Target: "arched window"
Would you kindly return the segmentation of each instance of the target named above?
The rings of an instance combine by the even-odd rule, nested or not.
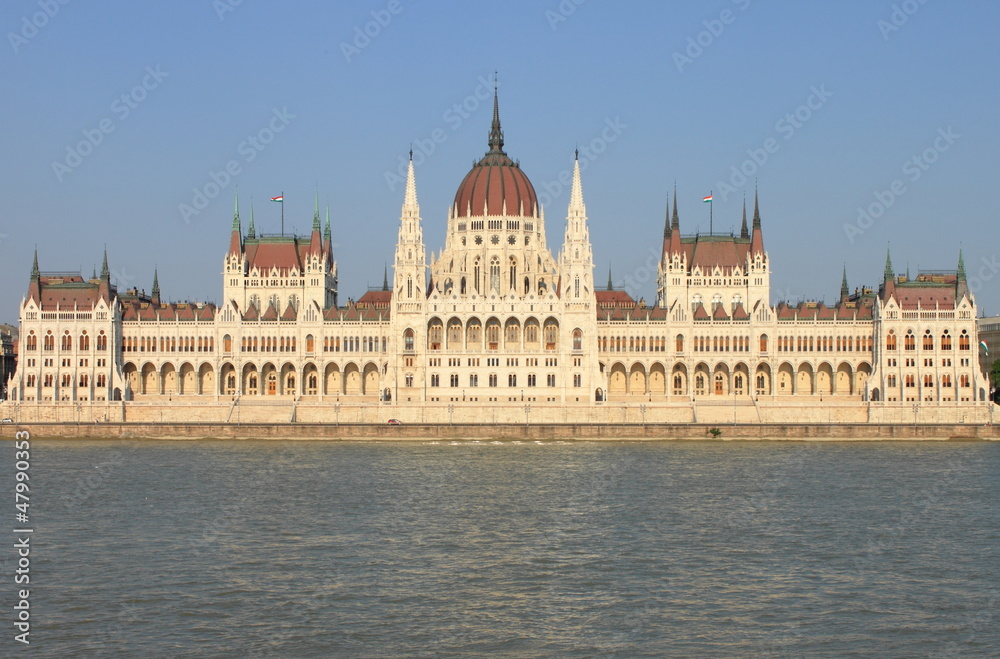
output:
[[[539,324],[534,318],[530,318],[525,322],[524,331],[524,339],[526,344],[537,344],[539,340]]]
[[[684,338],[683,334],[678,334],[675,338],[675,351],[680,354],[684,352]]]
[[[469,347],[474,346],[478,347],[481,345],[482,327],[480,321],[474,318],[468,321],[466,333],[466,342]]]
[[[582,331],[579,329],[575,329],[573,333],[573,351],[582,351]]]
[[[228,353],[232,352],[232,338],[230,334],[226,334],[223,338],[224,353]]]
[[[762,353],[766,353],[768,350],[768,335],[762,334],[759,339],[759,351]]]
[[[553,318],[545,321],[543,332],[545,347],[546,350],[554,350],[557,348],[558,330],[558,324]]]
[[[962,333],[959,338],[959,350],[966,351],[970,349],[970,339],[967,333],[967,330],[962,330]]]
[[[952,342],[951,337],[947,329],[941,337],[941,349],[950,351],[952,348]]]
[[[81,335],[79,341],[79,349],[82,351],[89,351],[90,347],[90,338],[87,334],[85,329]]]
[[[448,349],[462,349],[462,339],[463,329],[461,321],[456,318],[454,318],[449,321],[447,333]]]
[[[315,340],[313,335],[309,334],[306,338],[306,353],[310,353],[314,352],[315,348]]]
[[[64,334],[61,341],[61,349],[67,351],[72,350],[72,338],[67,330]]]
[[[913,334],[912,330],[907,330],[907,333],[904,338],[904,350],[909,351],[915,350],[915,338]]]
[[[487,348],[491,350],[497,350],[499,346],[501,326],[498,320],[494,318],[489,320],[486,326],[486,338]]]
[[[428,326],[428,348],[431,350],[440,350],[443,337],[443,323],[438,319],[432,319]]]
[[[473,286],[476,293],[481,293],[481,270],[480,261],[477,257],[474,262],[473,271]]]
[[[516,291],[517,287],[517,261],[515,257],[511,256],[509,260],[509,288]]]
[[[922,350],[934,350],[934,342],[933,337],[930,332],[930,330],[926,330],[923,339]]]
[[[466,293],[466,277],[462,276],[460,280],[460,294],[465,295]]]
[[[886,338],[886,350],[893,351],[897,349],[897,342],[894,330],[890,330]]]
[[[499,257],[495,256],[491,258],[490,267],[490,290],[495,293],[500,293],[500,264]]]

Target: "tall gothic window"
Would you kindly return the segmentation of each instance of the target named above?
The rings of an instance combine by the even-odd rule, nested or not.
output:
[[[516,291],[517,287],[517,261],[515,257],[511,256],[509,260],[509,282],[510,280],[509,289]]]
[[[498,257],[494,256],[491,260],[490,267],[490,290],[496,293],[500,293],[500,263]]]

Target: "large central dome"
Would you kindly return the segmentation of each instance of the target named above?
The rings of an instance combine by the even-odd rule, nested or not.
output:
[[[489,150],[464,178],[455,196],[454,213],[456,217],[509,216],[537,216],[537,198],[532,184],[520,168],[503,150],[503,135],[500,125],[497,96],[495,92],[492,126],[489,136]]]

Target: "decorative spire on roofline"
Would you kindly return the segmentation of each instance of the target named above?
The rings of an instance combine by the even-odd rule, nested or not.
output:
[[[891,262],[890,249],[887,245],[887,250],[886,263],[884,273],[884,281],[887,282],[894,280],[894,274]]]
[[[742,222],[741,226],[740,237],[743,239],[749,238],[749,234],[747,222],[746,205],[746,200],[744,195],[742,214]]]
[[[37,247],[35,247],[34,253],[33,264],[31,274],[32,279],[37,279],[40,275],[38,263]]]
[[[499,116],[497,82],[495,73],[494,99],[493,116],[491,128],[488,141],[489,153],[499,153],[503,154],[503,148],[504,144],[502,131]]]

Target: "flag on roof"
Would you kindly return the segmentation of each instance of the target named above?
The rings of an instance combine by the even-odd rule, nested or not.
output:
[[[280,196],[271,197],[270,200],[276,202],[283,202],[283,195],[278,195]]]
[[[985,341],[980,341],[980,346],[983,350],[985,352],[986,356],[989,356],[989,352],[988,347]]]
[[[713,200],[713,195],[709,194],[711,195],[706,196],[703,198],[703,202],[707,203],[711,203]]]

